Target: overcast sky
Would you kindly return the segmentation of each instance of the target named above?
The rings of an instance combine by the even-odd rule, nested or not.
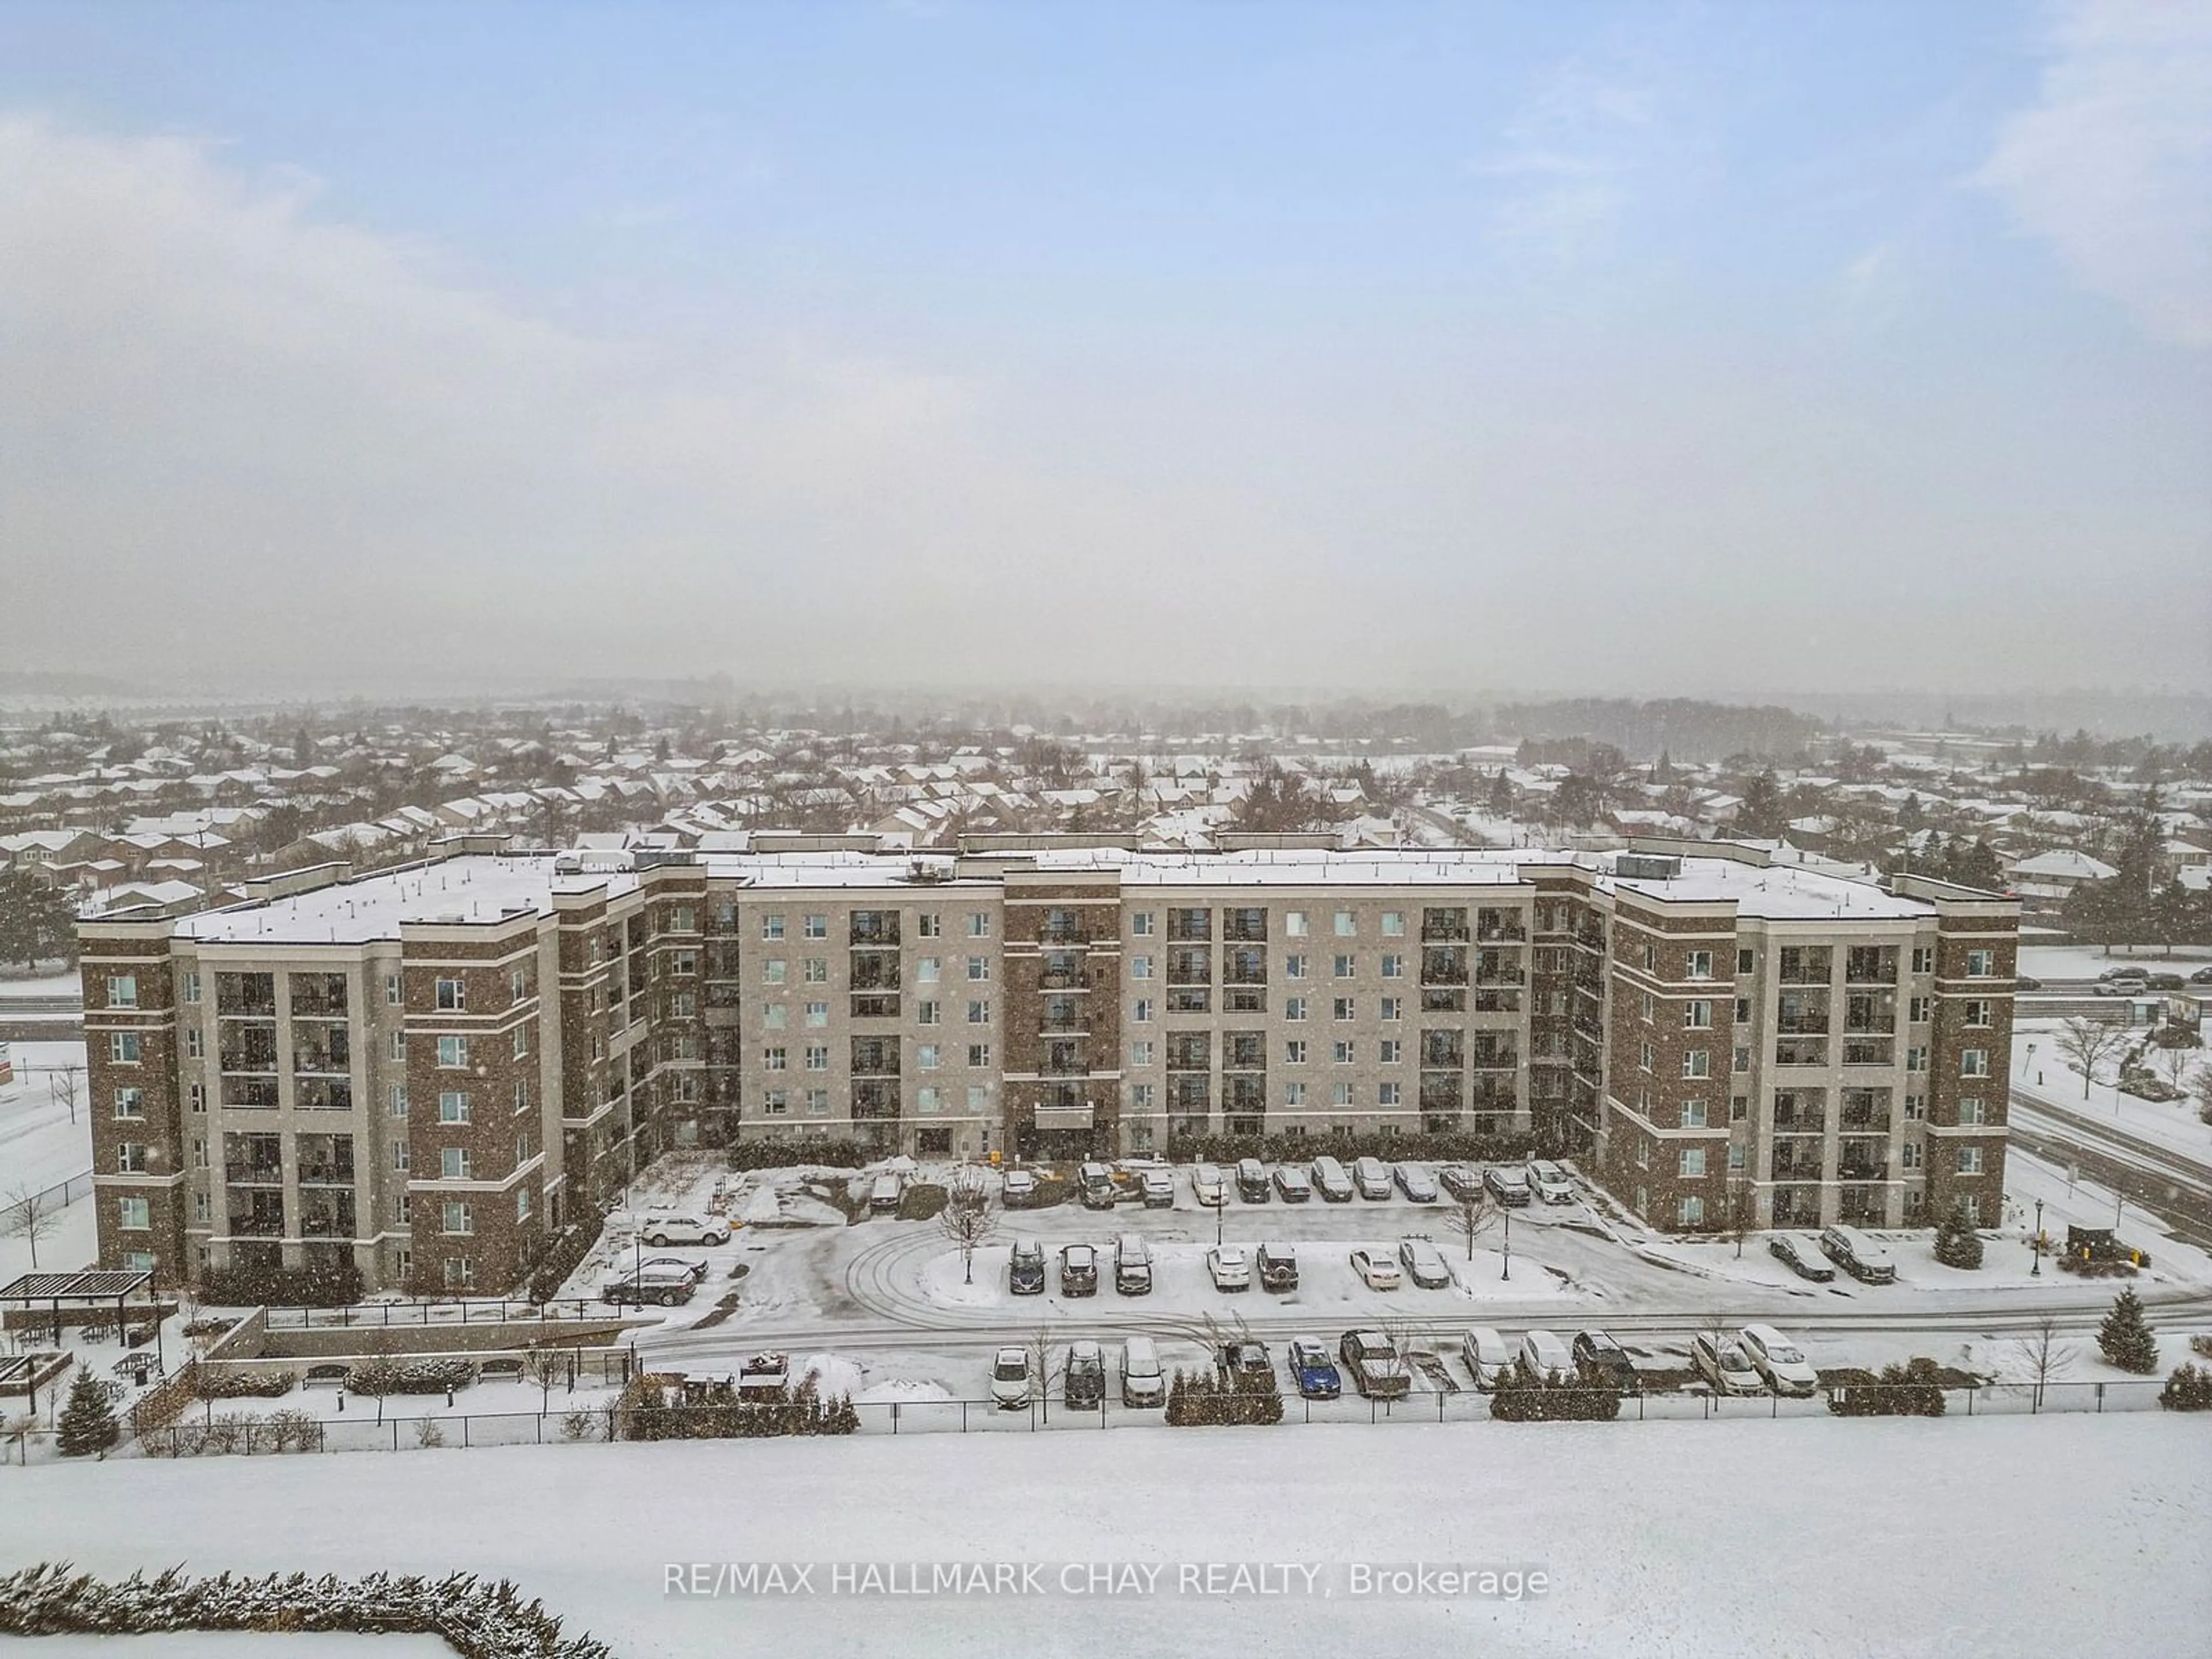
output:
[[[2212,684],[2212,8],[2196,0],[1936,4],[837,4],[529,7],[71,4],[0,6],[0,665],[240,683],[729,672],[739,678],[1522,687],[1662,693]]]

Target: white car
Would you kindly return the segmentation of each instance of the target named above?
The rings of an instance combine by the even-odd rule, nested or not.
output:
[[[1717,1394],[1726,1395],[1756,1395],[1765,1393],[1765,1382],[1740,1341],[1701,1332],[1692,1339],[1691,1357],[1693,1369]]]
[[[1795,1343],[1774,1327],[1761,1324],[1743,1327],[1739,1336],[1753,1367],[1776,1395],[1808,1398],[1819,1389],[1818,1373]]]
[[[1394,1291],[1401,1287],[1401,1275],[1397,1261],[1385,1249],[1364,1248],[1352,1252],[1350,1257],[1351,1264],[1368,1289],[1379,1291]]]
[[[1499,1204],[1510,1207],[1523,1207],[1530,1202],[1531,1189],[1523,1168],[1494,1165],[1486,1170],[1484,1184]]]
[[[1393,1182],[1390,1170],[1379,1159],[1370,1155],[1356,1158],[1352,1166],[1352,1176],[1356,1189],[1362,1199],[1375,1201],[1387,1200],[1392,1196]]]
[[[993,1399],[1001,1409],[1012,1410],[1027,1407],[1030,1395],[1030,1362],[1027,1350],[1018,1346],[1006,1346],[997,1349],[992,1374],[991,1390]]]
[[[1140,1179],[1143,1206],[1147,1208],[1173,1208],[1175,1200],[1175,1188],[1171,1171],[1165,1169],[1148,1169],[1143,1171]]]
[[[1513,1349],[1495,1328],[1477,1327],[1469,1330],[1462,1340],[1462,1357],[1478,1389],[1488,1392],[1513,1365]]]
[[[1199,1163],[1193,1168],[1192,1184],[1195,1201],[1203,1207],[1219,1207],[1226,1203],[1226,1184],[1223,1173],[1218,1165],[1209,1163]]]
[[[1409,1201],[1419,1204],[1430,1204],[1438,1200],[1438,1188],[1435,1177],[1423,1166],[1409,1163],[1401,1163],[1395,1166],[1395,1179],[1399,1190]]]
[[[647,1214],[639,1224],[639,1236],[647,1245],[662,1249],[672,1244],[691,1244],[716,1246],[727,1243],[731,1236],[727,1224],[718,1218],[657,1212]]]
[[[1526,1167],[1526,1181],[1539,1199],[1547,1203],[1561,1204],[1571,1202],[1574,1197],[1573,1187],[1565,1170],[1559,1164],[1547,1160],[1533,1160]]]
[[[1006,1208],[1024,1208],[1035,1206],[1038,1195],[1038,1182],[1035,1175],[1028,1170],[1015,1170],[1007,1171],[1002,1177],[1001,1203]]]
[[[1573,1377],[1575,1370],[1568,1346],[1557,1334],[1544,1329],[1533,1329],[1523,1334],[1519,1357],[1538,1377],[1542,1378],[1556,1374],[1563,1377]]]
[[[1243,1247],[1222,1245],[1209,1249],[1206,1257],[1208,1270],[1216,1291],[1225,1291],[1249,1290],[1251,1281],[1251,1269],[1249,1254]]]
[[[1450,1269],[1441,1252],[1431,1240],[1419,1237],[1407,1237],[1401,1240],[1398,1249],[1398,1260],[1406,1275],[1418,1288],[1441,1288],[1449,1286],[1452,1282]]]

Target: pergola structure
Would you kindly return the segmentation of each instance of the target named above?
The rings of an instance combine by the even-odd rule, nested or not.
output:
[[[161,1304],[153,1290],[151,1270],[93,1270],[63,1273],[26,1273],[0,1288],[0,1312],[21,1306],[27,1312],[45,1308],[52,1311],[57,1346],[61,1344],[64,1310],[104,1310],[108,1304],[114,1307],[118,1339],[124,1334],[131,1297],[143,1293],[155,1335],[156,1364],[163,1364]]]

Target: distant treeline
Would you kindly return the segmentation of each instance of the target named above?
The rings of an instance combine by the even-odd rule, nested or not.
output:
[[[1801,753],[1824,731],[1820,721],[1782,707],[1727,705],[1680,698],[1640,702],[1626,700],[1582,698],[1499,707],[1493,718],[1498,736],[1535,743],[1577,738],[1615,748],[1632,763],[1649,762],[1665,753],[1675,760],[1717,760],[1739,754],[1778,758]]]

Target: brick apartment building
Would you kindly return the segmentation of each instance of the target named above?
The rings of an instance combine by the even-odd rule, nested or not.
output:
[[[370,1287],[495,1291],[518,1280],[549,1226],[616,1200],[634,1171],[665,1150],[705,1139],[833,1134],[920,1158],[1154,1154],[1193,1134],[1516,1133],[1569,1156],[1654,1226],[1711,1228],[1747,1206],[1761,1224],[1917,1224],[1961,1204],[1986,1222],[2000,1214],[2017,905],[1915,878],[1884,888],[1784,866],[1724,842],[1602,856],[1537,851],[1342,852],[1282,844],[1212,853],[1150,852],[1052,837],[978,837],[958,857],[879,851],[872,838],[759,836],[746,854],[503,854],[494,839],[461,837],[427,863],[349,881],[337,866],[260,882],[243,904],[179,919],[138,913],[81,927],[102,1261],[190,1279],[205,1267],[356,1264]]]

